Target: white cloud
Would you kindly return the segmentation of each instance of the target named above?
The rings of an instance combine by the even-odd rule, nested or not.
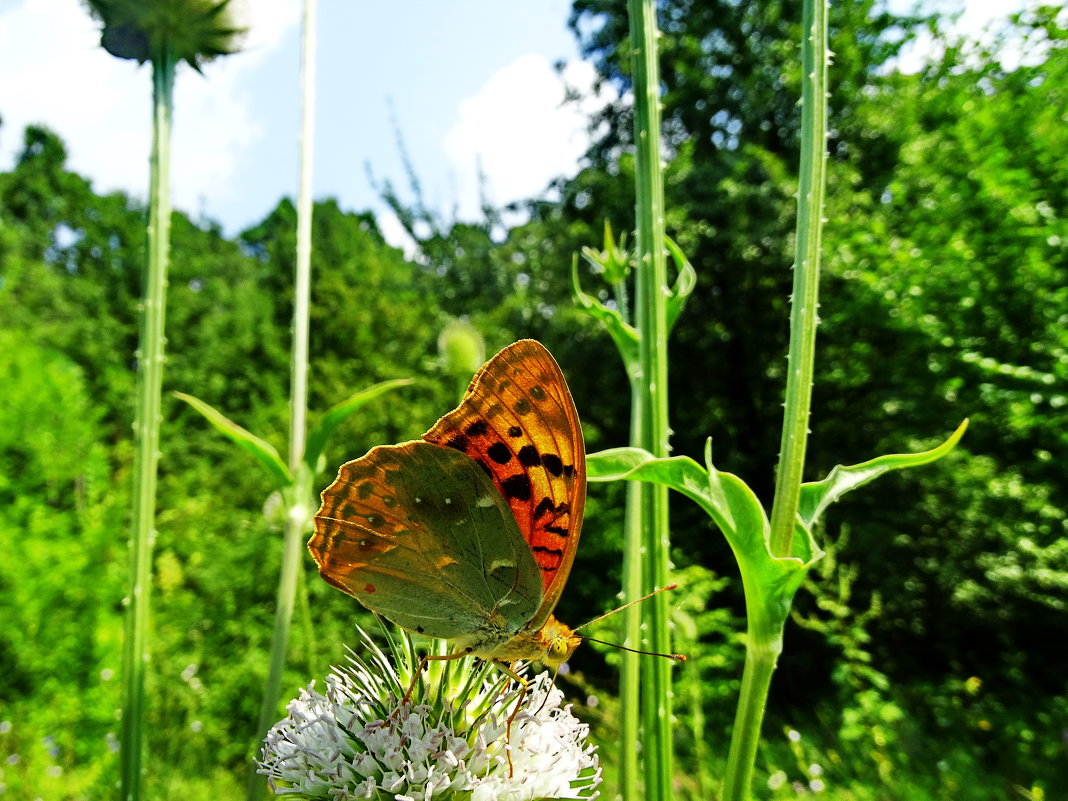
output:
[[[926,0],[918,6],[921,14],[939,13],[944,16],[943,27],[951,38],[959,36],[975,41],[990,44],[996,31],[1001,27],[1010,14],[1021,11],[1025,4],[1025,0]],[[915,39],[904,48],[901,55],[892,66],[904,73],[915,73],[944,55],[942,43],[937,41],[926,31],[921,31]],[[1011,69],[1018,65],[1020,56],[1018,43],[1009,42],[1002,52],[1002,62],[1005,67]],[[917,4],[916,0],[889,0],[888,7],[891,12],[897,14],[911,14]]]
[[[380,209],[375,215],[378,226],[384,240],[390,245],[401,250],[408,259],[416,258],[419,252],[418,246],[408,233],[395,213],[390,209]]]
[[[607,100],[592,97],[593,67],[583,62],[569,62],[562,78],[543,55],[529,54],[521,57],[492,76],[478,94],[461,101],[458,120],[446,134],[445,147],[457,176],[461,217],[475,214],[478,207],[478,167],[485,173],[490,202],[499,204],[534,196],[544,190],[548,182],[559,175],[572,176],[577,172],[579,161],[590,143],[586,130],[589,114]],[[563,104],[568,85],[575,87],[585,99],[579,104]]]
[[[76,0],[23,0],[8,7],[0,16],[0,113],[5,121],[0,132],[0,169],[10,166],[20,149],[22,130],[27,124],[44,124],[60,135],[68,147],[70,168],[91,178],[97,191],[123,190],[143,198],[147,192],[151,121],[150,116],[151,66],[112,57],[99,47],[99,26]],[[244,78],[266,57],[298,19],[299,0],[257,0],[249,5],[250,32],[243,52],[206,65],[204,77],[180,66],[176,83],[172,189],[176,207],[196,213],[208,195],[213,208],[233,192],[226,188],[244,148],[263,133],[254,121],[243,85]]]

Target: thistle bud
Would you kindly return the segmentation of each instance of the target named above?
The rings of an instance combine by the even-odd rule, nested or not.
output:
[[[485,343],[481,335],[475,327],[469,323],[457,320],[453,320],[446,325],[438,337],[438,350],[447,372],[468,376],[476,372],[486,359],[485,350]]]
[[[87,0],[90,12],[102,22],[101,46],[111,54],[119,58],[136,60],[140,63],[164,57],[174,63],[185,61],[199,71],[202,64],[216,57],[239,51],[247,28],[247,6],[243,0]]]

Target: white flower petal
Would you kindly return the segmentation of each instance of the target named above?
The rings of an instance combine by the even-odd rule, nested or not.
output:
[[[352,655],[351,665],[333,670],[321,695],[312,684],[287,706],[287,716],[267,733],[260,770],[268,776],[276,793],[323,801],[351,801],[378,798],[387,793],[400,800],[425,801],[461,793],[476,801],[528,801],[541,798],[595,798],[601,770],[593,748],[584,743],[589,728],[574,717],[569,706],[561,706],[563,695],[543,673],[530,683],[521,709],[508,727],[519,694],[514,684],[502,693],[500,677],[493,674],[479,686],[466,688],[462,701],[448,700],[448,694],[436,688],[425,704],[397,708],[398,671],[377,652],[374,673]]]

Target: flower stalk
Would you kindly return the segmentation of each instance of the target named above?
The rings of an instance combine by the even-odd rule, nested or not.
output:
[[[827,97],[827,0],[804,0],[802,32],[802,118],[797,221],[787,380],[783,427],[768,543],[771,558],[793,557],[807,439],[814,369],[822,231],[826,173]],[[746,662],[728,759],[723,794],[724,801],[743,801],[749,797],[755,760],[771,678],[782,649],[783,630],[789,609],[763,588],[759,579],[747,577],[743,564],[743,580],[747,610]]]
[[[276,596],[275,615],[268,672],[265,683],[257,732],[264,732],[276,717],[298,582],[311,513],[312,475],[305,462],[307,430],[307,388],[313,205],[311,181],[312,175],[315,99],[315,46],[316,0],[304,0],[302,27],[300,166],[297,206],[297,230],[290,405],[289,470],[295,481],[283,495],[288,510],[284,527],[282,564]],[[264,778],[254,767],[247,785],[247,800],[252,801],[263,794]]]
[[[658,39],[654,0],[628,0],[635,103],[637,268],[635,298],[638,339],[638,381],[632,385],[632,434],[638,434],[633,443],[662,458],[668,455],[667,341],[668,335],[663,173],[661,157]],[[669,555],[667,487],[632,483],[628,488],[628,522],[624,553],[624,597],[636,598],[668,583]],[[637,655],[628,654],[623,664],[622,687],[641,687],[642,752],[644,759],[644,792],[640,797],[665,801],[672,797],[673,755],[671,729],[671,664],[666,660],[653,660],[642,666],[649,676],[639,680]],[[657,653],[670,653],[667,598],[662,593],[626,614],[626,644],[635,648],[640,614],[648,617],[647,639],[640,647]],[[638,747],[635,732],[634,689],[624,690],[621,790],[624,798],[638,799],[634,762]]]
[[[120,797],[127,801],[141,798],[146,666],[148,658],[148,627],[158,467],[160,448],[161,399],[165,336],[164,332],[171,210],[170,187],[170,146],[176,66],[183,60],[199,72],[202,62],[237,51],[245,29],[238,22],[228,0],[87,0],[90,13],[102,22],[101,46],[114,57],[152,63],[153,89],[152,112],[153,116],[147,241],[140,322],[135,430],[135,455],[130,546],[130,563],[123,654],[124,699],[120,761]]]
[[[167,273],[169,256],[170,198],[170,141],[176,62],[164,51],[153,60],[153,134],[150,162],[150,205],[139,340],[137,406],[135,428],[136,439],[128,598],[123,656],[124,700],[122,724],[122,748],[120,752],[121,796],[126,801],[141,798],[144,717],[145,713],[145,671],[148,655],[148,630],[159,452]]]
[[[771,518],[771,551],[776,556],[789,556],[805,458],[814,372],[816,331],[818,323],[818,297],[827,159],[827,0],[804,0],[802,54],[802,116],[798,200],[787,380],[782,434]]]

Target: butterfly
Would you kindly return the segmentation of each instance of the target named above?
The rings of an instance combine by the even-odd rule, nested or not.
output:
[[[577,411],[559,366],[546,348],[534,340],[521,340],[501,350],[476,373],[460,406],[440,419],[419,441],[376,447],[360,458],[342,465],[337,478],[324,492],[308,546],[323,578],[370,609],[411,632],[453,642],[448,659],[471,655],[496,663],[517,679],[510,666],[517,660],[533,660],[556,666],[568,659],[582,638],[552,615],[573,565],[581,528],[586,493],[585,452]]]

